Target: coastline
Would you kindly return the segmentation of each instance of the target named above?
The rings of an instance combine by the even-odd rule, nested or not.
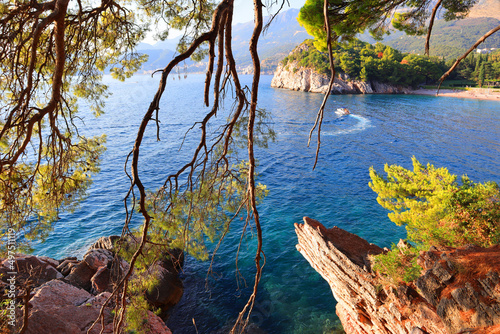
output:
[[[437,96],[442,97],[451,97],[466,98],[484,100],[496,101],[500,101],[500,90],[496,89],[488,89],[475,88],[467,90],[463,90],[441,89]],[[421,95],[431,95],[436,96],[436,89],[419,89],[417,90],[413,90],[408,94]]]

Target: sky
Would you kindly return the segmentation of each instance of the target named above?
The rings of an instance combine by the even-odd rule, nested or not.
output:
[[[233,21],[236,23],[241,23],[248,22],[253,20],[253,0],[235,0],[235,11]],[[296,8],[300,9],[304,4],[306,0],[288,0],[289,6],[286,2],[282,10],[286,10],[290,8]],[[270,12],[273,13],[280,8],[281,3],[280,1],[279,4],[275,4],[270,7]],[[269,15],[267,8],[264,8],[264,17]],[[263,0],[265,6],[269,6],[267,4],[272,1],[267,0]],[[274,0],[275,2],[282,0]]]
[[[243,23],[251,21],[254,19],[253,14],[253,0],[235,0],[235,9],[233,19],[233,23]],[[282,1],[280,0],[263,0],[266,7],[263,12],[263,16],[267,16],[276,12],[280,8],[281,2],[280,5],[276,4],[276,3],[270,6],[267,4],[272,1]],[[306,0],[288,0],[288,2],[284,4],[282,11],[287,10],[291,8],[295,8],[300,9],[304,4]],[[153,37],[154,32],[150,32],[144,40],[145,43],[151,44],[155,44],[156,42]],[[182,33],[179,31],[171,31],[169,34],[169,39],[177,37]]]

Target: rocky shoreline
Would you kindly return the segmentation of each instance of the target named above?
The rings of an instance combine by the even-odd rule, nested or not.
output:
[[[325,94],[327,92],[330,79],[329,75],[319,73],[313,69],[300,66],[298,61],[296,60],[285,65],[279,64],[275,72],[271,83],[271,87],[288,89],[292,90]],[[334,81],[331,94],[407,94],[411,92],[411,89],[401,86],[394,86],[387,84],[376,82],[366,82],[352,79],[346,74],[342,73],[338,73]],[[308,48],[307,44],[302,44],[291,53],[302,52]]]
[[[416,281],[406,284],[391,285],[382,277],[371,269],[370,257],[387,251],[355,235],[336,227],[328,229],[315,220],[305,217],[303,224],[294,224],[298,240],[297,249],[311,265],[329,284],[334,297],[337,301],[336,311],[347,334],[500,334],[500,245],[484,249],[473,245],[456,249],[449,247],[421,252],[418,262],[422,269],[421,275]],[[16,279],[15,287],[16,305],[11,316],[15,321],[15,332],[20,330],[27,317],[27,334],[101,333],[113,333],[114,298],[105,308],[103,320],[87,332],[99,315],[103,304],[109,298],[114,287],[130,266],[126,261],[117,256],[115,246],[121,237],[113,236],[101,238],[89,248],[81,261],[73,257],[56,260],[48,257],[17,254],[14,259],[3,259],[0,268],[0,283],[4,294],[11,290],[12,282],[8,279],[12,270],[11,263],[15,263]],[[159,281],[150,293],[146,293],[147,303],[161,310],[161,317],[148,310],[144,323],[148,332],[158,334],[172,334],[164,322],[171,307],[179,301],[183,292],[182,282],[178,276],[183,260],[181,252],[170,252],[168,256],[164,254],[151,268]],[[28,301],[28,312],[24,315],[22,306]]]
[[[297,249],[329,284],[337,303],[336,310],[347,334],[452,334],[456,333],[485,334],[500,333],[500,245],[488,248],[473,246],[455,249],[451,248],[441,249],[432,248],[427,252],[421,252],[418,263],[422,268],[422,273],[415,284],[400,284],[396,287],[382,284],[381,276],[371,270],[369,256],[379,254],[385,250],[355,235],[336,227],[328,229],[315,220],[305,217],[304,224],[295,224],[298,241]]]
[[[56,260],[48,257],[18,254],[12,259],[3,259],[0,268],[0,284],[3,291],[12,291],[11,296],[3,295],[3,300],[12,297],[15,305],[8,317],[8,327],[15,333],[19,332],[27,317],[26,334],[45,334],[86,333],[98,317],[104,302],[108,299],[116,284],[122,279],[129,268],[129,264],[117,255],[115,247],[118,236],[102,237],[90,247],[82,260],[72,257]],[[157,280],[150,293],[146,293],[147,303],[161,310],[161,317],[147,310],[147,318],[143,320],[146,328],[150,333],[171,334],[163,319],[168,315],[169,309],[179,301],[183,293],[183,286],[178,274],[183,259],[181,252],[163,254],[150,270]],[[104,325],[103,333],[113,333],[113,315],[115,302],[113,298],[105,308],[103,320],[94,326],[89,333],[100,333]],[[29,300],[28,313],[24,313],[24,305]],[[11,280],[15,271],[15,283]]]

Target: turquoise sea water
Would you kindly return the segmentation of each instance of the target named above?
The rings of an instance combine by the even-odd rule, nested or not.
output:
[[[500,102],[426,96],[402,95],[355,95],[331,96],[327,106],[322,133],[322,146],[317,168],[313,171],[315,141],[308,149],[307,137],[322,99],[322,95],[269,88],[272,76],[262,76],[258,106],[270,112],[277,137],[267,150],[258,149],[260,181],[269,187],[270,194],[259,207],[264,233],[264,249],[267,260],[252,321],[269,333],[321,333],[335,321],[335,302],[327,284],[295,249],[296,241],[293,224],[308,216],[318,220],[328,227],[339,226],[383,247],[405,236],[404,230],[388,220],[386,211],[376,203],[376,196],[368,186],[370,165],[382,172],[384,163],[397,164],[410,168],[413,154],[422,162],[447,167],[453,174],[467,174],[475,181],[500,180]],[[53,232],[45,243],[35,245],[36,253],[59,258],[75,254],[83,255],[88,245],[101,236],[121,233],[125,215],[122,201],[128,188],[128,182],[123,167],[126,155],[132,146],[139,124],[158,86],[158,79],[147,76],[136,76],[124,83],[105,78],[113,94],[108,100],[105,115],[97,119],[92,119],[84,104],[81,108],[85,124],[83,132],[89,135],[106,133],[108,150],[103,157],[101,173],[96,176],[88,198],[75,213],[62,215]],[[174,333],[194,333],[193,317],[200,333],[209,333],[234,320],[246,301],[251,289],[236,278],[234,258],[242,222],[236,222],[216,257],[211,278],[206,286],[208,264],[188,258],[182,275],[185,285],[185,294],[167,323]],[[161,107],[161,142],[155,140],[156,130],[151,123],[141,154],[143,178],[151,189],[158,187],[167,175],[176,170],[190,155],[197,138],[187,139],[181,152],[179,148],[185,133],[208,110],[202,107],[203,76],[192,75],[183,80],[171,81]],[[240,257],[239,267],[249,286],[253,285],[255,241],[250,231],[243,245]],[[339,106],[351,109],[351,115],[341,117],[334,112]],[[251,77],[246,76],[241,79],[249,85]],[[218,116],[224,120],[226,116],[222,113]]]

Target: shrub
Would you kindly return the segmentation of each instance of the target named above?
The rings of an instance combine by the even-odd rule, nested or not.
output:
[[[402,282],[409,283],[418,278],[420,274],[421,268],[417,263],[418,252],[418,248],[409,247],[400,249],[393,243],[390,252],[380,254],[371,258],[372,265],[372,269],[380,273],[388,279],[389,283],[397,285],[397,284]]]
[[[374,169],[370,167],[370,176],[372,181],[369,185],[378,195],[377,201],[385,208],[391,211],[388,215],[391,221],[399,225],[405,225],[408,234],[408,238],[417,248],[411,248],[399,249],[393,245],[392,250],[385,254],[372,257],[373,269],[388,279],[390,283],[395,284],[403,282],[409,283],[419,276],[420,269],[416,262],[419,250],[427,250],[431,245],[438,246],[450,246],[457,247],[469,244],[475,244],[485,248],[500,243],[500,189],[496,182],[474,183],[465,175],[461,177],[461,182],[457,181],[457,176],[452,174],[445,168],[437,168],[430,164],[424,166],[413,156],[413,172],[395,164],[391,166],[385,165],[384,169],[387,174],[387,178],[380,176]]]
[[[377,202],[391,212],[387,216],[398,225],[404,225],[408,233],[408,239],[415,244],[428,247],[432,245],[457,247],[472,243],[485,247],[500,243],[500,192],[498,184],[494,182],[489,182],[482,184],[472,182],[465,174],[461,179],[461,184],[457,180],[457,176],[450,174],[446,168],[437,168],[429,164],[425,167],[413,156],[413,172],[395,164],[391,166],[386,165],[384,169],[387,174],[387,180],[378,174],[370,167],[370,176],[372,181],[369,185],[378,195]]]

